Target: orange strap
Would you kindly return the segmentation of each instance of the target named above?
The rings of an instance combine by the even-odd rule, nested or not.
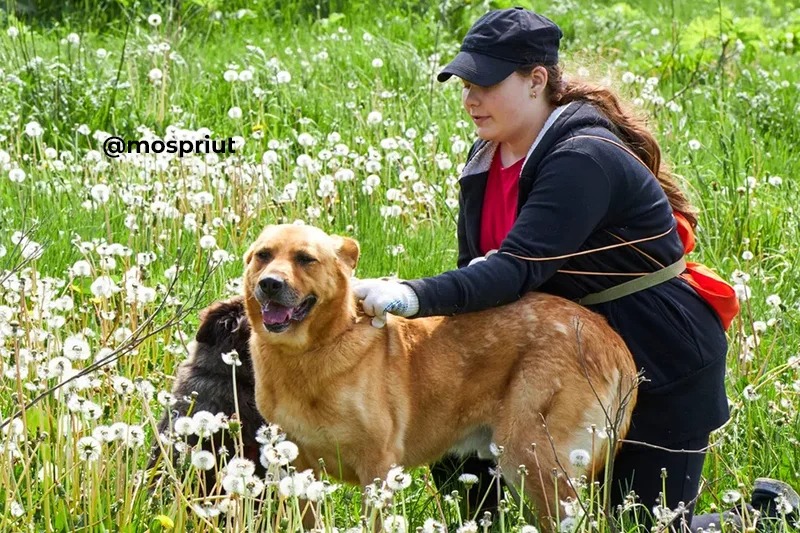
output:
[[[726,331],[740,310],[739,302],[733,287],[712,270],[702,264],[688,261],[686,270],[681,276],[717,313]],[[678,223],[678,232],[684,247],[685,254],[690,252],[694,249],[695,243],[694,233],[688,220],[681,214],[676,212],[674,216]]]

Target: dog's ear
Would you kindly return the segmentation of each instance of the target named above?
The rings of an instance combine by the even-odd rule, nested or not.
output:
[[[246,251],[243,256],[243,259],[244,265],[248,265],[251,260],[255,250],[255,243],[254,243],[250,245],[250,246]]]
[[[355,269],[358,261],[360,250],[358,242],[352,238],[335,235],[332,235],[337,255],[342,262],[352,270]]]
[[[215,302],[200,312],[200,324],[194,339],[198,342],[212,345],[216,343],[220,334],[227,335],[236,331],[240,326],[240,320],[244,315],[243,298],[236,297],[229,300]]]
[[[244,253],[243,258],[244,264],[248,265],[250,261],[251,261],[256,250],[257,244],[262,241],[261,237],[273,226],[269,225],[262,230],[257,238],[253,242],[246,252]]]
[[[244,265],[248,265],[252,259],[256,249],[256,243],[259,241],[257,240],[253,242],[245,253],[243,257]]]

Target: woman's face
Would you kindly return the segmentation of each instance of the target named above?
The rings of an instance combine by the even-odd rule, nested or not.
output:
[[[465,109],[477,127],[477,135],[483,140],[498,142],[513,142],[517,137],[527,135],[532,118],[536,116],[536,99],[531,98],[532,80],[515,72],[499,83],[489,87],[477,86],[463,79],[462,102]]]

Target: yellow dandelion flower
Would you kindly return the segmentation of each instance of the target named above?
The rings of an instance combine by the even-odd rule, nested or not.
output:
[[[174,528],[174,521],[169,517],[165,515],[161,514],[162,515],[157,515],[154,519],[159,523],[161,527],[167,530],[170,530]]]

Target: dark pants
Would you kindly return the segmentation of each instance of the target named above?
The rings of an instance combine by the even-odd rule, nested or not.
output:
[[[621,448],[614,465],[613,486],[611,495],[612,509],[623,503],[626,494],[632,491],[637,495],[636,501],[646,508],[648,512],[638,512],[639,522],[649,526],[649,514],[653,512],[653,507],[662,502],[661,493],[665,495],[664,506],[675,511],[682,501],[687,511],[672,524],[676,531],[688,531],[687,525],[691,523],[706,453],[697,451],[703,449],[708,445],[709,437],[705,436],[671,444],[663,447],[672,450],[687,450],[686,454],[633,444],[626,444]],[[666,472],[663,478],[662,469]]]
[[[685,524],[691,523],[696,498],[706,453],[678,453],[632,444],[625,444],[616,456],[612,481],[611,501],[613,510],[623,503],[625,495],[632,491],[638,496],[636,502],[647,508],[647,512],[640,508],[638,515],[639,522],[649,530],[650,518],[653,508],[659,501],[662,488],[666,489],[666,507],[675,510],[680,502],[684,502],[686,509],[682,521],[676,521],[672,527],[677,531],[687,531]],[[470,515],[474,513],[493,481],[489,470],[494,464],[490,461],[483,461],[474,456],[464,459],[448,456],[431,467],[432,475],[442,493],[464,488],[458,481],[460,473],[470,473],[479,477],[479,483],[471,488],[468,494]],[[665,446],[673,450],[701,450],[708,444],[708,434],[702,437]],[[495,513],[498,500],[497,492],[492,490],[481,508]],[[627,517],[626,524],[632,523],[633,517]],[[666,470],[666,477],[662,480],[662,469]]]

